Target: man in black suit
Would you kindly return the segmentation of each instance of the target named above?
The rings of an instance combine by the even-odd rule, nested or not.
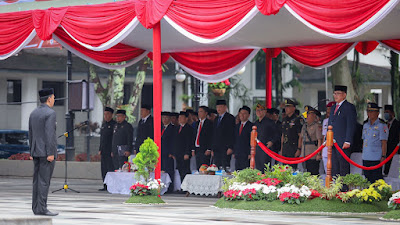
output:
[[[190,167],[190,160],[191,150],[194,149],[194,130],[188,123],[188,113],[181,111],[178,119],[180,125],[175,130],[175,145],[173,157],[175,157],[177,165],[177,168],[180,174],[181,180],[182,182],[186,174],[191,174]]]
[[[400,130],[400,123],[395,117],[394,108],[393,110],[393,105],[385,105],[384,108],[384,112],[385,120],[387,120],[387,124],[389,131],[389,135],[387,143],[387,150],[386,157],[388,157],[394,150],[399,142]],[[392,159],[391,159],[385,164],[384,173],[386,175],[388,175]]]
[[[133,135],[133,128],[131,124],[126,121],[126,110],[117,110],[116,115],[116,123],[114,127],[114,131],[112,143],[113,150],[112,155],[113,156],[114,168],[118,169],[122,167],[125,161],[127,161],[132,151]]]
[[[169,174],[173,184],[174,176],[174,161],[172,157],[173,153],[174,146],[175,140],[175,127],[171,122],[171,116],[170,112],[162,112],[161,115],[162,115],[161,138],[161,170],[164,171]],[[173,190],[173,185],[171,185],[170,186],[169,190]]]
[[[233,154],[234,134],[235,120],[234,116],[227,112],[227,106],[225,100],[217,100],[217,104],[216,109],[217,107],[218,116],[214,122],[214,128],[212,149],[214,153],[214,162],[218,167],[222,167],[226,170],[228,170],[227,167],[230,167],[230,163],[232,152]]]
[[[141,119],[139,122],[137,133],[136,142],[135,140],[134,154],[135,154],[140,151],[140,147],[147,138],[150,138],[154,140],[154,129],[153,118],[150,113],[151,113],[151,107],[148,105],[144,104],[141,106],[140,113]]]
[[[278,153],[280,151],[281,147],[281,140],[280,138],[282,134],[282,123],[279,119],[279,117],[280,111],[278,109],[274,108],[272,108],[272,119],[274,122],[276,126],[276,129],[278,133],[278,137],[279,137],[276,142],[275,142],[272,150],[273,150]]]
[[[47,200],[50,183],[54,168],[57,155],[56,123],[56,112],[51,108],[54,106],[55,98],[53,89],[41,89],[39,93],[41,105],[36,108],[30,115],[29,120],[29,145],[31,160],[33,160],[34,167],[33,176],[32,201],[32,210],[35,215],[55,216],[59,214],[51,212],[47,209]]]
[[[211,152],[211,148],[213,137],[213,123],[209,120],[207,118],[208,111],[208,107],[204,106],[200,106],[198,112],[199,120],[196,124],[195,131],[195,143],[194,141],[195,150],[192,150],[192,156],[196,156],[196,160],[197,168],[199,168],[202,164],[206,164],[208,165],[210,164]]]
[[[357,117],[355,106],[346,100],[347,94],[347,86],[336,85],[334,89],[334,99],[336,103],[332,107],[332,109],[329,118],[328,124],[333,126],[334,138],[340,148],[344,151],[346,155],[350,157],[350,147],[352,146],[355,132]],[[339,175],[344,176],[350,173],[350,166],[348,162],[343,158],[339,152],[336,149],[332,151],[332,176]],[[344,187],[343,191],[346,191],[347,187]]]
[[[108,171],[109,172],[113,172],[114,170],[113,160],[111,155],[112,151],[112,143],[114,127],[116,123],[113,119],[113,115],[114,111],[113,109],[109,107],[105,107],[104,112],[104,121],[101,127],[100,136],[99,156],[100,154],[101,156],[101,171],[103,182]],[[99,189],[99,191],[105,191],[107,190],[106,185],[105,183],[103,189]]]
[[[247,106],[243,106],[239,111],[240,123],[236,125],[235,130],[235,143],[233,148],[234,156],[236,160],[235,165],[235,170],[241,170],[246,168],[250,166],[249,162],[250,158],[250,152],[251,148],[250,143],[250,138],[253,124],[249,120],[251,109]]]

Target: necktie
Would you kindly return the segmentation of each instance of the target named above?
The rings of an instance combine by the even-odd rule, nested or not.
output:
[[[239,132],[239,135],[241,135],[244,125],[242,122]]]
[[[219,125],[221,121],[221,116],[218,116],[217,126],[219,126]]]
[[[196,145],[199,146],[199,142],[200,134],[202,127],[202,122],[199,123],[199,128],[198,133],[196,139]]]
[[[335,116],[340,105],[338,104],[336,104],[335,111],[334,110],[334,114]]]
[[[179,133],[181,132],[182,128],[182,126],[180,126]]]
[[[162,137],[165,130],[165,126],[162,130]]]
[[[388,123],[388,129],[390,129],[391,123]]]

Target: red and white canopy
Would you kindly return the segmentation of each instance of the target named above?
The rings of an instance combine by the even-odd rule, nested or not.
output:
[[[168,54],[188,72],[197,78],[211,82],[223,80],[233,75],[252,59],[260,48],[273,48],[278,53],[282,50],[296,60],[306,65],[317,68],[329,66],[340,60],[354,47],[364,55],[376,48],[378,42],[398,52],[400,51],[400,30],[397,25],[400,20],[400,0],[277,0],[131,0],[105,4],[78,6],[74,6],[0,14],[0,59],[5,59],[15,54],[26,46],[36,35],[43,40],[54,39],[72,52],[90,62],[106,68],[126,67],[135,63],[152,51],[153,44],[151,28],[160,20],[162,31],[162,53]],[[126,60],[125,65],[115,65]]]

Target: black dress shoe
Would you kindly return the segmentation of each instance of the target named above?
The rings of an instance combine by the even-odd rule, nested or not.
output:
[[[43,214],[41,215],[48,216],[57,216],[59,213],[47,211],[48,212],[46,212]]]
[[[105,188],[101,188],[103,189],[98,189],[98,191],[106,191],[108,189]]]

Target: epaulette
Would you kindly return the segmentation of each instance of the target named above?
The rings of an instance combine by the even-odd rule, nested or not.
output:
[[[379,117],[379,121],[384,124],[386,124],[388,123],[384,120],[380,118]]]

